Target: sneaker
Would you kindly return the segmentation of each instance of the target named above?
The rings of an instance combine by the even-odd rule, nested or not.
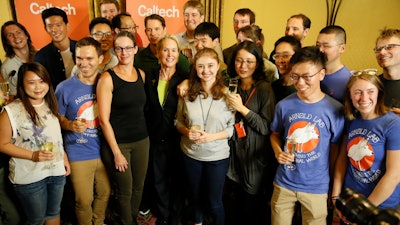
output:
[[[139,211],[139,215],[140,214],[145,217],[146,216],[150,213],[150,209],[145,210],[147,211]]]

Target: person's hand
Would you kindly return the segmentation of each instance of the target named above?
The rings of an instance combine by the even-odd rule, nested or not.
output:
[[[399,116],[400,116],[400,108],[392,107],[391,110],[393,112]]]
[[[350,224],[348,225],[352,224],[342,213],[339,209],[336,208],[336,201],[337,201],[336,199],[332,199],[332,203],[334,207],[335,211],[335,212],[340,219],[345,223],[343,224]]]
[[[82,133],[86,130],[87,126],[86,128],[86,122],[83,122],[77,119],[77,120],[72,121],[71,130],[76,133]]]
[[[181,50],[181,53],[187,57],[188,59],[192,59],[193,57],[193,53],[191,48],[185,48]]]
[[[235,110],[239,110],[242,106],[243,108],[243,104],[241,96],[238,94],[229,94],[228,92],[227,96],[228,102],[231,107]]]
[[[294,154],[287,153],[287,152],[282,151],[276,155],[275,156],[279,164],[285,164],[292,163],[294,162],[295,158]]]
[[[190,140],[195,141],[199,139],[201,135],[201,131],[199,130],[192,129],[188,129],[187,136],[189,139]]]
[[[215,140],[214,135],[201,130],[199,131],[198,131],[200,135],[198,139],[194,141],[196,144],[200,144],[210,142]]]
[[[52,151],[40,150],[39,151],[35,151],[32,153],[32,157],[31,159],[32,161],[37,162],[50,161],[54,159],[54,155]]]
[[[128,163],[124,155],[120,153],[121,154],[118,154],[114,157],[115,167],[119,172],[125,172],[128,167]]]
[[[70,165],[67,154],[68,153],[64,152],[64,165],[66,172],[64,175],[66,176],[70,175],[71,171]]]
[[[187,79],[183,80],[177,87],[177,94],[181,97],[183,98],[184,97],[188,94],[187,93],[189,86],[189,80]]]

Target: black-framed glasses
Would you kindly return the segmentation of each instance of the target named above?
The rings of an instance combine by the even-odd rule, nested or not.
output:
[[[373,68],[371,69],[367,69],[355,71],[351,71],[352,76],[359,76],[363,74],[372,75],[377,75],[377,71],[379,70]]]
[[[120,52],[124,51],[127,52],[132,52],[134,48],[134,46],[131,46],[121,47],[118,46],[114,48],[114,51],[119,53]]]
[[[399,47],[400,45],[400,44],[386,44],[388,45],[378,46],[376,47],[372,50],[376,53],[380,53],[382,49],[385,49],[386,51],[390,51],[394,49],[395,47]]]
[[[293,56],[293,54],[275,54],[271,57],[275,60],[281,59],[286,60],[290,59],[291,56]]]
[[[100,39],[104,37],[108,38],[108,39],[113,37],[113,33],[111,32],[95,32],[97,33],[93,33],[92,36],[98,39]]]
[[[312,75],[301,75],[303,76],[296,74],[291,74],[290,77],[293,81],[297,81],[301,78],[305,80],[307,82],[311,81],[312,77],[313,77],[320,73],[323,69],[320,70],[314,74]]]

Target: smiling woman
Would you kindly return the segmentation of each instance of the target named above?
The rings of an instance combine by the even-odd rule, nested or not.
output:
[[[233,131],[234,115],[227,105],[224,94],[227,90],[223,83],[222,76],[218,73],[219,65],[218,54],[212,49],[206,48],[199,51],[194,58],[194,66],[195,70],[190,74],[188,95],[183,99],[179,99],[176,121],[176,127],[182,135],[180,144],[183,154],[183,163],[187,177],[190,203],[193,207],[193,217],[190,219],[197,225],[202,224],[203,220],[203,212],[205,211],[202,197],[204,197],[210,211],[214,224],[219,225],[225,224],[224,207],[222,203],[222,191],[229,162],[229,149],[228,140],[232,135]]]
[[[44,67],[38,63],[25,63],[19,69],[17,89],[17,99],[6,106],[0,117],[0,152],[10,155],[10,181],[14,184],[14,188],[25,214],[28,224],[60,223],[60,208],[66,176],[70,174],[70,168],[67,156],[64,152],[63,142],[61,134],[61,130],[58,118],[58,107],[55,95],[50,80],[50,76]],[[47,151],[43,149],[44,144],[50,142],[54,145],[52,151]]]
[[[384,104],[383,91],[384,93],[383,85],[379,77],[370,73],[362,71],[355,76],[352,76],[347,84],[344,102],[345,106],[344,111],[346,116],[349,120],[348,125],[345,131],[345,136],[335,168],[334,185],[333,184],[332,196],[339,196],[344,188],[350,188],[364,195],[372,204],[381,208],[389,208],[397,210],[400,203],[399,195],[400,189],[398,172],[400,169],[400,141],[398,137],[400,130],[400,117],[387,109]],[[345,222],[347,218],[342,217]]]
[[[138,48],[136,44],[135,38],[131,32],[121,31],[116,36],[114,40],[114,48],[119,61],[118,65],[106,71],[100,76],[97,87],[97,92],[100,124],[106,141],[102,147],[102,154],[104,163],[111,174],[111,183],[115,185],[118,201],[118,213],[123,224],[137,224],[136,220],[139,210],[148,163],[149,151],[149,140],[145,122],[144,109],[146,97],[144,86],[146,77],[143,71],[133,66],[134,64],[134,57]]]

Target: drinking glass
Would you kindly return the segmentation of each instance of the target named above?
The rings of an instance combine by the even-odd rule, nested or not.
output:
[[[193,130],[201,130],[201,125],[195,124],[194,124],[190,126],[190,129]]]
[[[80,137],[75,141],[80,144],[87,143],[88,141],[88,140],[84,138],[83,134],[85,133],[83,131],[80,135]],[[77,120],[80,122],[85,124],[86,127],[86,119],[81,117],[77,117]]]
[[[228,85],[228,89],[230,94],[236,94],[237,92],[238,83],[238,79],[230,79]]]
[[[9,82],[2,82],[0,83],[1,85],[1,89],[3,93],[6,97],[9,96]]]
[[[44,141],[46,142],[42,142],[40,146],[40,150],[43,150],[53,152],[53,142],[51,141]],[[51,169],[54,168],[55,165],[50,161],[51,162],[46,162],[46,167],[47,169]]]
[[[294,139],[288,139],[286,144],[285,148],[288,153],[292,155],[295,155],[297,144],[296,140]],[[296,165],[294,163],[290,162],[290,163],[284,165],[285,169],[291,170],[295,170],[296,169]]]
[[[229,79],[228,84],[228,88],[229,94],[235,94],[237,93],[238,83],[238,79]],[[229,111],[235,111],[235,109],[231,106],[229,105],[228,107]]]

